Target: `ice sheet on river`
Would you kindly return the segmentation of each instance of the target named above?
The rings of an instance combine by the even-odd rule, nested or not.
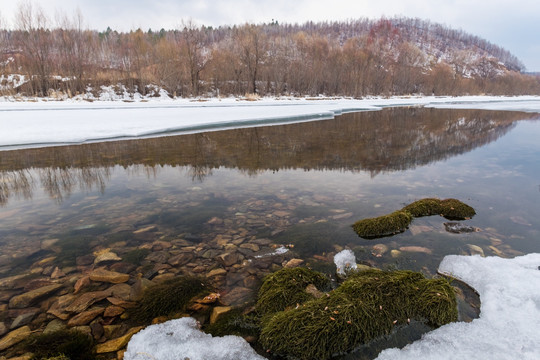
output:
[[[472,96],[468,97],[421,97],[381,98],[357,100],[351,99],[264,99],[252,102],[240,101],[230,98],[196,102],[187,99],[171,100],[155,100],[126,103],[121,101],[96,101],[91,103],[74,101],[0,102],[0,150],[5,150],[11,147],[20,148],[89,142],[140,137],[148,137],[181,132],[198,132],[212,129],[233,128],[271,124],[329,119],[344,112],[367,110],[376,110],[390,106],[414,106],[461,107],[504,110],[540,111],[540,98],[531,96],[523,97],[501,97]]]

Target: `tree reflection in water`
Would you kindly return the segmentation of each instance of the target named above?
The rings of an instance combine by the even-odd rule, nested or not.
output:
[[[87,190],[97,189],[103,193],[115,167],[123,167],[128,174],[145,172],[148,177],[155,177],[161,166],[186,167],[192,180],[202,182],[216,169],[221,167],[237,169],[248,176],[255,176],[263,171],[286,169],[361,171],[369,172],[373,177],[382,172],[400,171],[425,165],[467,152],[491,142],[508,132],[520,120],[536,118],[536,114],[471,110],[448,110],[417,108],[393,108],[380,111],[349,113],[331,120],[221,131],[154,138],[0,152],[0,205],[6,205],[12,196],[30,200],[36,185],[35,173],[39,179],[39,184],[50,197],[59,203],[71,195],[76,188]]]

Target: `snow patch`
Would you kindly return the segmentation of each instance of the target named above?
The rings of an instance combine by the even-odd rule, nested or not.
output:
[[[540,332],[538,328],[540,321],[540,254],[534,253],[512,259],[505,259],[497,257],[463,256],[451,255],[445,257],[439,267],[439,272],[456,278],[472,286],[481,295],[481,316],[470,323],[457,322],[446,325],[424,335],[422,339],[411,344],[402,349],[387,349],[379,354],[378,360],[433,359],[441,360],[460,359],[488,359],[492,360],[529,359],[540,359]]]
[[[345,275],[349,271],[357,269],[356,258],[352,250],[345,249],[338,253],[334,257],[334,262],[337,268],[337,273],[341,275]]]
[[[215,337],[200,331],[196,320],[192,318],[182,318],[147,327],[133,336],[128,344],[124,357],[125,360],[177,360],[181,359],[200,360],[264,360],[264,358],[258,355],[243,338],[236,336]]]

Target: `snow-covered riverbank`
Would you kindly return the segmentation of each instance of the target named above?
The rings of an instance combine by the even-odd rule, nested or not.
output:
[[[529,96],[510,97],[468,96],[466,97],[405,97],[364,99],[360,100],[325,98],[266,98],[255,101],[248,101],[232,98],[197,101],[186,99],[171,100],[164,97],[127,102],[121,100],[88,102],[79,100],[51,101],[0,101],[0,150],[90,142],[142,137],[149,137],[191,132],[294,122],[330,119],[344,112],[359,111],[372,111],[391,106],[427,106],[441,108],[465,108],[540,112],[540,97]]]

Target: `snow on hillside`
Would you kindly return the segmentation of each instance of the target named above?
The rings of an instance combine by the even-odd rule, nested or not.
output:
[[[540,112],[540,97],[525,96],[521,97],[491,97],[483,96],[461,97],[411,97],[377,98],[358,100],[339,98],[281,98],[263,99],[256,101],[244,101],[235,98],[200,100],[179,99],[174,100],[161,96],[155,100],[105,101],[95,101],[91,102],[71,100],[61,101],[0,101],[0,150],[68,144],[143,137],[152,137],[182,133],[221,129],[326,119],[330,119],[344,112],[374,110],[390,106],[426,106],[450,108],[472,108]]]

